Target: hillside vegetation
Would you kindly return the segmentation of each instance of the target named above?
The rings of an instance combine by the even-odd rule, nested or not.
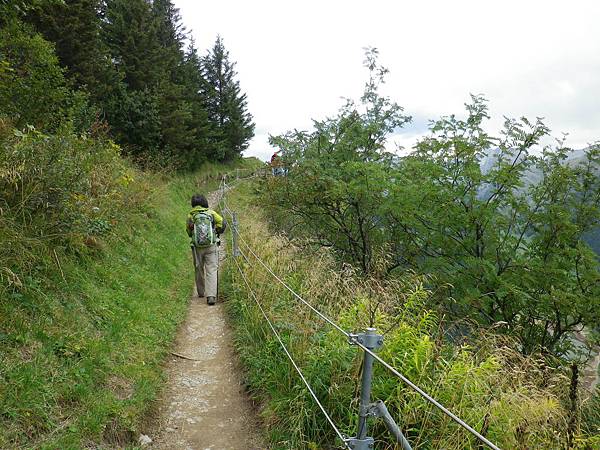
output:
[[[314,132],[294,131],[271,140],[282,148],[289,174],[264,190],[263,202],[273,206],[278,226],[315,244],[333,248],[341,259],[361,269],[362,273],[385,277],[408,270],[432,276],[435,308],[456,321],[467,318],[515,337],[522,352],[528,354],[538,352],[562,357],[572,351],[572,334],[585,328],[592,333],[600,322],[600,287],[599,260],[584,238],[600,226],[600,144],[591,145],[575,163],[568,160],[574,152],[563,140],[554,145],[543,145],[550,132],[541,120],[508,119],[497,137],[486,131],[487,106],[484,98],[475,96],[466,106],[466,117],[448,116],[432,122],[430,131],[407,156],[401,158],[385,149],[387,137],[410,119],[396,103],[378,93],[385,71],[377,65],[376,53],[366,55],[370,76],[360,104],[348,102],[335,118],[316,123]],[[526,178],[533,172],[539,174],[537,183]],[[481,164],[484,160],[491,162],[485,171]]]
[[[61,237],[57,229],[61,222],[48,223],[48,214],[16,226],[9,222],[4,209],[0,230],[3,239],[0,286],[0,340],[2,347],[0,370],[0,448],[83,448],[92,444],[115,448],[136,441],[161,384],[162,363],[171,343],[178,323],[183,319],[191,289],[189,243],[182,226],[189,207],[189,194],[195,189],[216,188],[216,175],[228,169],[207,167],[198,174],[169,181],[127,168],[127,182],[97,201],[86,197],[90,218],[82,215],[75,223],[93,219],[92,233],[87,235],[75,226]],[[108,188],[100,182],[100,174],[93,172],[86,180],[99,182],[94,187],[101,191]],[[77,196],[86,193],[77,189]]]
[[[313,131],[296,130],[270,139],[280,150],[285,171],[256,185],[251,204],[260,204],[263,214],[250,213],[244,226],[255,250],[297,289],[351,330],[371,325],[386,333],[386,346],[380,353],[503,448],[596,448],[600,434],[597,405],[595,366],[600,318],[600,260],[585,240],[600,227],[600,144],[592,144],[583,151],[574,151],[563,139],[549,145],[551,133],[542,120],[507,119],[497,136],[489,133],[487,101],[481,96],[472,96],[464,118],[452,115],[431,122],[430,132],[402,157],[388,150],[388,138],[411,120],[400,106],[378,92],[387,72],[378,63],[376,49],[369,49],[365,61],[369,76],[360,102],[347,101],[336,116],[315,122]],[[320,414],[279,350],[271,339],[240,277],[235,278],[233,318],[240,323],[253,323],[240,331],[239,346],[250,371],[250,383],[267,403],[265,414],[274,431],[273,442],[292,448],[333,443],[334,435],[325,421],[316,422]],[[251,259],[244,266],[258,292],[308,376],[339,423],[351,434],[355,418],[358,363],[354,350],[324,324],[315,325]],[[418,398],[381,373],[374,395],[391,404],[417,448],[473,448],[476,444]],[[293,413],[284,414],[284,405],[291,403]],[[282,383],[288,390],[275,389]]]
[[[380,355],[502,448],[600,448],[600,401],[591,368],[590,357],[598,354],[600,311],[599,257],[590,246],[600,230],[600,143],[577,152],[563,139],[555,140],[542,120],[508,119],[496,134],[489,130],[487,100],[473,95],[463,116],[452,115],[432,121],[429,133],[412,149],[391,153],[389,139],[412,120],[397,103],[379,93],[387,71],[378,64],[376,49],[367,49],[365,65],[369,74],[360,102],[349,101],[331,118],[315,121],[313,131],[296,130],[270,139],[281,152],[282,175],[241,182],[230,198],[249,246],[291,285],[350,332],[372,325],[386,335]],[[221,37],[202,54],[184,28],[172,0],[0,0],[0,448],[117,448],[133,445],[161,384],[161,364],[185,310],[191,287],[188,243],[182,227],[191,191],[215,189],[217,174],[262,163],[240,158],[254,133],[254,124],[232,60]],[[250,392],[260,401],[273,449],[331,448],[336,438],[282,353],[254,303],[253,289],[341,431],[351,436],[356,430],[360,352],[295,302],[245,250],[246,257],[229,258],[223,281]],[[377,365],[372,395],[384,401],[416,449],[481,448],[472,438]],[[394,448],[380,421],[371,428],[379,448]]]
[[[248,164],[240,156],[253,134],[253,124],[232,63],[220,37],[204,56],[189,42],[178,12],[171,1],[0,0],[0,448],[45,448],[49,449],[120,448],[134,443],[161,384],[161,365],[178,323],[182,319],[191,290],[189,242],[182,228],[193,189],[209,189],[219,173]],[[215,80],[214,72],[220,72],[227,80]]]
[[[559,449],[567,446],[592,449],[600,443],[597,428],[571,428],[568,421],[584,407],[583,415],[589,418],[595,407],[587,403],[572,412],[568,394],[570,379],[539,356],[523,356],[516,349],[513,339],[475,328],[470,335],[457,340],[445,331],[446,319],[429,306],[434,295],[427,277],[408,272],[400,276],[383,279],[365,275],[349,266],[340,267],[334,252],[327,248],[313,249],[280,234],[270,234],[269,215],[256,205],[258,185],[242,185],[229,195],[229,207],[238,213],[242,238],[241,249],[246,256],[228,261],[224,281],[230,315],[234,324],[237,347],[247,371],[247,384],[253,396],[263,404],[261,414],[270,431],[272,449],[332,448],[337,437],[302,383],[260,312],[251,293],[255,293],[318,397],[342,433],[355,436],[357,426],[358,396],[362,351],[348,344],[346,338],[306,308],[269,274],[250,253],[248,246],[297,292],[349,332],[373,326],[384,335],[384,345],[378,354],[501,448],[538,448]],[[376,363],[372,398],[383,400],[415,449],[454,449],[479,448],[476,440]],[[369,434],[376,437],[376,448],[385,449],[397,448],[380,420],[372,419]],[[239,272],[238,263],[250,284],[249,289]]]

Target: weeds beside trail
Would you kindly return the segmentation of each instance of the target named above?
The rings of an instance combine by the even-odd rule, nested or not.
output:
[[[568,415],[566,404],[568,379],[546,368],[541,360],[523,357],[510,349],[502,338],[484,331],[476,339],[478,346],[451,344],[440,332],[441,320],[423,306],[429,293],[424,287],[424,280],[415,276],[386,281],[362,278],[348,268],[339,271],[330,252],[306,250],[283,237],[271,235],[264,211],[255,205],[254,186],[245,182],[229,194],[229,206],[238,213],[242,235],[260,257],[294,289],[348,331],[355,331],[370,325],[385,333],[385,342],[380,355],[501,448],[561,448],[565,446]],[[229,262],[222,282],[229,300],[228,307],[236,332],[236,344],[247,371],[247,383],[252,393],[263,405],[262,416],[270,432],[271,448],[284,449],[333,448],[336,437],[279,346],[250,295],[233,262]],[[344,337],[302,306],[259,265],[241,244],[250,262],[238,259],[258,297],[311,385],[336,424],[348,436],[356,433],[358,383],[362,353],[347,343]],[[415,449],[477,449],[477,441],[375,363],[373,398],[384,400]],[[395,448],[381,422],[373,419],[370,426],[379,450]],[[594,448],[594,436],[575,439],[580,448]]]
[[[129,182],[142,184],[136,189],[144,196],[143,202],[125,201],[114,214],[121,219],[100,236],[80,238],[74,233],[55,250],[32,232],[6,227],[1,231],[19,233],[28,240],[23,245],[36,251],[28,253],[11,253],[0,261],[4,274],[0,306],[0,448],[78,449],[83,448],[121,448],[136,441],[141,426],[162,382],[162,363],[171,343],[177,326],[184,316],[193,281],[190,271],[189,246],[183,224],[188,210],[189,196],[194,189],[216,189],[219,173],[230,169],[222,166],[207,166],[199,174],[167,180],[159,176],[132,171]],[[13,276],[7,280],[8,267]]]

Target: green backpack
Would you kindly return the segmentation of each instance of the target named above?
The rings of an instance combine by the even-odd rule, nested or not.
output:
[[[193,216],[194,231],[193,229],[192,240],[195,247],[207,247],[216,243],[216,235],[213,226],[213,216],[207,211],[201,211],[195,213]]]

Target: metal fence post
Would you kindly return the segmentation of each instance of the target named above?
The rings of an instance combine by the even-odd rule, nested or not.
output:
[[[239,246],[238,241],[238,225],[237,214],[234,212],[232,212],[232,219],[233,225],[232,229],[233,249],[233,256],[236,257],[240,256]]]
[[[349,438],[345,441],[352,450],[366,450],[374,448],[374,439],[371,437],[367,437],[368,425],[367,420],[369,416],[374,414],[370,411],[372,406],[370,401],[371,395],[372,374],[374,357],[370,354],[364,351],[364,356],[362,372],[359,412],[359,417],[358,428],[356,437]],[[356,345],[358,343],[371,350],[378,350],[383,344],[383,337],[375,332],[375,328],[367,328],[364,333],[352,334],[349,342]]]

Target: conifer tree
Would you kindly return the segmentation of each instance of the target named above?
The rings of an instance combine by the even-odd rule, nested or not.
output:
[[[77,88],[85,88],[97,102],[101,102],[108,95],[115,90],[119,81],[117,74],[112,64],[108,49],[102,40],[101,31],[101,15],[103,3],[101,0],[66,0],[62,2],[47,2],[41,7],[29,11],[27,18],[45,38],[55,44],[55,50],[61,65],[65,68],[66,74]]]
[[[145,0],[111,0],[107,2],[106,15],[106,23],[104,27],[104,37],[116,66],[128,88],[132,90],[156,89],[165,78],[167,64],[164,60],[164,54],[159,37],[158,23],[149,3]]]
[[[209,120],[204,93],[206,89],[206,81],[202,74],[202,61],[197,49],[196,49],[194,40],[190,38],[190,42],[186,51],[182,68],[182,77],[186,98],[191,106],[192,121],[194,125],[194,147],[185,155],[186,166],[190,169],[194,169],[210,157],[211,138],[214,134],[215,124]]]
[[[183,49],[186,33],[178,10],[171,0],[154,0],[153,5],[153,13],[155,17],[157,28],[157,37],[163,53],[162,60],[165,65],[165,76],[158,88],[160,96],[159,110],[162,132],[162,144],[163,151],[168,153],[177,160],[178,164],[181,168],[188,168],[194,162],[191,154],[195,153],[195,144],[196,125],[194,121],[192,109],[192,101],[187,92],[185,77],[187,73],[184,68],[185,58]]]
[[[157,28],[157,37],[163,49],[163,59],[171,77],[171,81],[177,82],[177,75],[183,61],[184,52],[183,51],[185,40],[187,36],[185,27],[182,23],[181,15],[171,0],[154,0],[152,6]]]
[[[158,36],[158,25],[150,4],[145,0],[109,0],[106,5],[106,17],[103,29],[103,37],[122,81],[118,89],[107,101],[106,114],[114,135],[121,144],[133,155],[144,159],[150,154],[156,156],[160,150],[162,137],[159,88],[165,81],[167,77],[164,55]]]
[[[247,148],[249,141],[254,136],[254,125],[251,114],[247,110],[247,103],[246,94],[241,92],[239,82],[236,78],[237,74],[234,69],[236,63],[229,61],[229,52],[225,49],[222,39],[218,36],[214,45],[203,60],[203,74],[206,81],[205,91],[206,105],[210,120],[216,124],[216,129],[211,138],[216,158],[220,160],[230,160],[240,155],[243,150]]]

